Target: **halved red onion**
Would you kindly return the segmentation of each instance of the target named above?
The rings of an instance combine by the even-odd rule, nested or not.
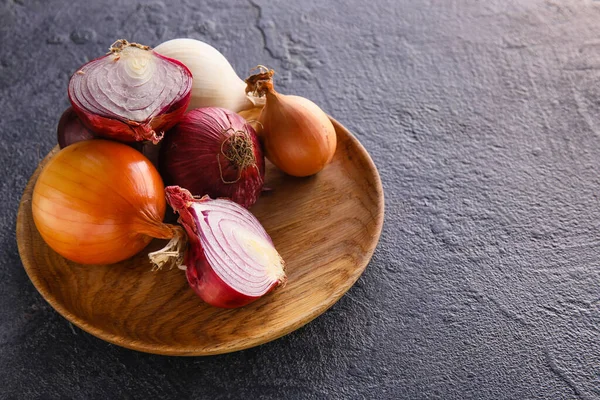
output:
[[[184,187],[196,196],[226,197],[247,208],[254,204],[260,195],[264,183],[265,167],[264,155],[255,131],[240,115],[225,109],[216,107],[207,107],[192,110],[186,113],[174,129],[170,131],[162,144],[161,155],[161,172],[167,184]]]
[[[184,113],[189,103],[192,84],[192,75],[188,68],[180,62],[158,54],[149,47],[123,40],[119,40],[112,45],[108,54],[89,62],[80,68],[72,77],[69,83],[68,93],[72,106],[85,125],[98,135],[126,142],[149,140],[156,144],[161,139],[165,131],[175,125]]]
[[[271,239],[259,222],[249,211],[236,203],[226,199],[213,200],[206,196],[200,199],[194,198],[190,192],[177,186],[170,186],[165,189],[167,201],[180,216],[179,221],[186,230],[189,241],[189,247],[184,260],[188,282],[195,292],[207,303],[217,307],[230,308],[243,307],[286,282],[285,263],[275,248]]]

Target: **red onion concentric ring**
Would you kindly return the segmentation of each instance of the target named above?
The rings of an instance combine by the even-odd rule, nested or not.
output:
[[[72,106],[85,125],[98,135],[122,141],[137,141],[150,140],[156,144],[161,138],[164,132],[176,124],[184,113],[190,100],[192,81],[192,75],[188,68],[178,61],[162,56],[146,46],[119,40],[112,45],[108,54],[89,62],[80,68],[72,77],[69,83],[68,93]]]
[[[235,202],[225,199],[213,200],[206,196],[201,199],[196,199],[186,190],[176,186],[170,186],[165,189],[168,203],[180,214],[180,222],[186,230],[189,240],[189,248],[185,258],[186,274],[190,286],[204,301],[214,306],[226,308],[241,307],[257,299],[286,282],[284,262],[274,246],[271,239],[259,222],[249,211]]]

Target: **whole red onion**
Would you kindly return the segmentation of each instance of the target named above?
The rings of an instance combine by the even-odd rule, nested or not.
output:
[[[94,139],[98,136],[84,126],[72,107],[70,107],[64,111],[59,121],[57,129],[57,138],[60,149],[68,146],[74,143],[86,140]]]
[[[265,170],[264,156],[257,136],[253,128],[239,115],[223,108],[207,107],[192,110],[185,114],[176,127],[166,135],[161,151],[161,171],[167,184],[184,187],[197,196],[207,195],[213,198],[226,197],[247,208],[256,202],[263,187]]]
[[[250,303],[276,288],[286,283],[285,264],[273,244],[271,239],[259,222],[250,212],[241,206],[227,199],[212,200],[206,196],[201,199],[195,199],[189,191],[176,186],[165,187],[167,201],[180,216],[179,221],[187,233],[189,245],[183,261],[188,282],[197,295],[209,304],[217,307],[230,308],[241,307]],[[156,259],[151,252],[150,259]]]
[[[57,137],[60,150],[61,149],[78,142],[95,139],[104,139],[97,135],[84,126],[80,119],[71,106],[62,113],[57,129]],[[154,166],[158,169],[158,162],[161,143],[154,144],[150,141],[138,141],[138,142],[125,143],[140,152],[149,159]]]
[[[188,68],[180,62],[161,55],[146,46],[119,40],[112,45],[108,54],[89,62],[80,68],[71,78],[68,89],[69,98],[75,111],[85,125],[95,133],[101,136],[127,142],[150,140],[154,143],[159,142],[165,131],[175,125],[184,113],[190,101],[192,82],[192,75]]]

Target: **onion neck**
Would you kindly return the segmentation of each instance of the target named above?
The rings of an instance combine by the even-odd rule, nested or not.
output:
[[[161,222],[151,224],[145,223],[138,228],[137,231],[139,234],[143,234],[149,236],[153,238],[162,239],[171,239],[183,233],[183,229],[176,225],[166,224]]]
[[[278,93],[271,87],[272,90],[267,92],[265,96],[267,100],[270,104],[274,104],[279,102],[280,98],[281,95]]]
[[[263,66],[257,66],[260,72],[249,77],[245,81],[247,85],[246,88],[246,93],[250,93],[256,97],[262,97],[269,93],[274,94],[276,93],[274,89],[272,76],[275,74],[274,70],[270,70]]]

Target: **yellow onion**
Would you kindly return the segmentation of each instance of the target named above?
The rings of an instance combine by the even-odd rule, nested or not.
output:
[[[169,239],[181,232],[181,228],[163,223],[166,207],[166,202],[163,182],[156,169],[144,155],[125,144],[103,140],[90,140],[75,143],[62,149],[49,161],[40,174],[33,191],[32,208],[34,222],[44,241],[55,251],[67,259],[83,264],[111,264],[127,259],[140,251],[154,238]]]
[[[252,92],[256,96],[265,96],[266,102],[258,119],[261,127],[258,131],[264,143],[266,157],[279,169],[290,175],[300,177],[312,175],[322,170],[332,159],[336,149],[336,132],[328,116],[314,103],[306,98],[290,95],[283,95],[275,91],[272,78],[274,71],[260,68],[264,69],[260,73],[250,76],[246,81],[247,85],[246,92]]]

